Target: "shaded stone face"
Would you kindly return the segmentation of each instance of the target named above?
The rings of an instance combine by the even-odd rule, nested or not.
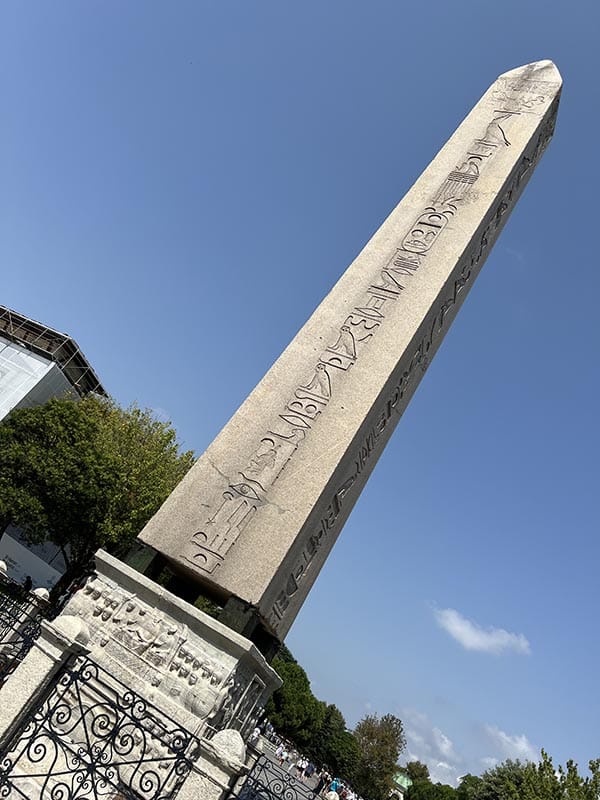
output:
[[[141,533],[139,538],[166,556],[179,569],[224,595],[237,597],[257,608],[266,629],[283,640],[383,449],[553,133],[562,78],[551,61],[542,61],[505,73],[490,88],[351,265],[256,388]]]

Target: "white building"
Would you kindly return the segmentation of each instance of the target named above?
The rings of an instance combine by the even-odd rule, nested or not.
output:
[[[81,396],[93,392],[104,395],[105,391],[95,373],[74,340],[67,336],[0,305],[0,420],[13,409],[43,404],[52,397],[59,396],[69,393]]]
[[[68,395],[80,397],[90,392],[104,395],[105,391],[92,368],[72,338],[0,305],[0,421],[14,409],[41,405],[53,397]],[[52,587],[65,569],[64,561],[58,549],[50,543],[37,546],[26,545],[15,527],[9,526],[0,537],[0,559],[6,562],[9,577],[21,583],[27,574],[32,577],[34,586]]]

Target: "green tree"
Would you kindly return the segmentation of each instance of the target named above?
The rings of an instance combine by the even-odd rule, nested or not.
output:
[[[320,728],[324,714],[324,705],[314,697],[310,687],[310,683],[304,669],[293,660],[284,661],[279,658],[275,658],[272,663],[273,668],[277,671],[283,681],[282,686],[273,695],[267,704],[266,711],[268,717],[276,729],[296,743],[300,747],[305,747]]]
[[[470,774],[466,774],[461,778],[459,786],[457,788],[457,796],[458,800],[473,800],[477,796],[477,792],[482,781],[481,777]]]
[[[430,773],[427,765],[417,760],[407,762],[407,763],[402,769],[410,779],[414,782],[421,780],[430,780]]]
[[[283,642],[279,648],[276,657],[281,661],[292,663],[298,663],[291,652]]]
[[[283,681],[282,687],[274,693],[266,708],[267,715],[276,729],[290,740],[318,765],[327,765],[333,772],[351,781],[358,758],[358,745],[353,734],[348,730],[343,715],[335,705],[329,705],[319,700],[313,695],[307,675],[286,646],[282,645],[273,664]]]
[[[600,761],[591,761],[589,765],[590,775],[585,777],[579,775],[577,764],[570,759],[564,768],[560,764],[556,770],[551,758],[543,749],[540,762],[536,764],[532,763],[527,764],[524,770],[524,777],[521,795],[522,800],[597,800],[600,795]]]
[[[359,722],[354,732],[359,750],[359,756],[354,778],[354,786],[361,795],[372,800],[386,800],[393,787],[392,778],[397,768],[396,766],[399,756],[406,744],[401,720],[390,713],[380,718],[376,715],[369,715]]]
[[[520,800],[528,765],[518,760],[509,759],[493,768],[484,772],[481,777],[481,781],[474,795],[474,800]]]
[[[323,708],[322,722],[312,739],[306,752],[317,764],[326,764],[336,775],[343,776],[345,780],[352,781],[357,766],[359,753],[358,744],[353,734],[346,727],[346,722],[340,710],[334,704],[328,705],[322,702]]]
[[[597,800],[600,796],[600,759],[589,763],[590,776],[584,777],[579,774],[577,764],[569,760],[565,767],[559,766],[555,768],[549,755],[542,749],[539,763],[508,760],[487,771],[480,778],[469,774],[463,777],[457,791],[458,800]]]
[[[457,796],[457,790],[448,785],[439,783],[434,784],[428,779],[421,778],[416,780],[409,789],[406,796],[408,800],[454,800]]]
[[[90,395],[78,401],[71,399],[53,399],[44,405],[14,411],[0,423],[0,521],[13,523],[21,528],[29,542],[38,543],[49,539],[60,547],[67,565],[67,572],[61,586],[85,570],[96,550],[102,547],[119,556],[126,553],[141,529],[183,477],[193,463],[192,451],[180,453],[175,432],[170,423],[157,421],[151,413],[134,406],[123,410],[113,401]]]

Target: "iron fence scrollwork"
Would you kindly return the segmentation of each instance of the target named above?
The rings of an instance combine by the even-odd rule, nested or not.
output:
[[[67,663],[39,706],[26,717],[18,732],[0,748],[0,797],[15,800],[76,800],[108,798],[127,800],[172,800],[183,783],[200,751],[199,739],[128,687],[113,677],[86,656],[77,656]]]
[[[258,758],[244,781],[243,785],[234,796],[239,800],[314,800],[315,794],[307,785],[283,769],[267,756],[262,753]]]
[[[32,593],[26,591],[20,586],[4,576],[0,576],[0,687],[27,654],[40,634],[42,621],[48,616],[50,609],[49,604]]]

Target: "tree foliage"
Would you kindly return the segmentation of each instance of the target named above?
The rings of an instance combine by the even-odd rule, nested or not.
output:
[[[433,783],[428,779],[424,778],[418,778],[409,789],[406,796],[408,800],[454,800],[457,796],[457,790],[453,787],[445,784]]]
[[[430,781],[430,775],[428,766],[418,760],[414,760],[407,763],[402,769],[409,778],[414,782],[421,780]]]
[[[494,768],[483,773],[478,783],[473,784],[473,793],[466,796],[475,800],[597,800],[600,795],[600,760],[590,761],[589,766],[590,775],[584,777],[579,774],[577,765],[573,760],[568,761],[565,767],[559,766],[555,768],[549,755],[542,750],[540,763],[512,761],[506,761]]]
[[[354,735],[358,745],[359,757],[354,776],[354,785],[359,794],[372,800],[386,800],[393,788],[392,780],[399,756],[406,744],[401,720],[390,713],[381,717],[369,715],[362,719],[355,728]]]
[[[266,707],[266,714],[277,731],[289,739],[306,755],[319,765],[325,765],[334,773],[353,785],[358,792],[371,800],[386,800],[393,785],[392,780],[399,754],[406,745],[401,721],[392,715],[367,717],[358,724],[354,732],[348,730],[343,714],[335,705],[322,702],[313,695],[306,673],[286,647],[282,646],[272,665],[282,678],[283,684],[273,695]]]
[[[315,733],[308,749],[308,755],[319,763],[325,764],[337,775],[344,776],[346,780],[351,780],[355,773],[359,758],[359,751],[358,744],[354,736],[346,727],[346,722],[340,710],[333,704],[329,705],[322,703],[324,710],[321,725]]]
[[[324,714],[323,704],[315,698],[311,690],[309,680],[303,668],[293,661],[274,658],[272,665],[283,680],[281,688],[277,690],[267,704],[266,712],[274,727],[290,738],[300,747],[304,747],[309,743],[321,724]]]
[[[84,567],[98,548],[102,547],[117,555],[126,553],[138,533],[193,464],[193,452],[180,453],[171,423],[157,421],[151,413],[133,406],[125,410],[112,401],[90,395],[78,401],[71,399],[53,399],[44,405],[14,411],[0,423],[0,521],[13,523],[22,529],[26,538],[33,543],[51,540],[61,548],[71,577]]]
[[[480,785],[482,782],[482,778],[469,773],[463,776],[457,789],[457,796],[458,800],[474,800]]]
[[[272,664],[283,680],[283,686],[275,692],[266,707],[266,712],[271,722],[278,731],[289,739],[317,764],[328,766],[331,771],[350,781],[358,761],[358,745],[352,733],[347,729],[346,722],[340,710],[333,704],[329,705],[319,700],[313,695],[307,675],[286,646],[282,645]]]
[[[519,800],[521,793],[526,768],[526,764],[518,760],[509,759],[484,773],[481,777],[481,782],[473,796],[475,800]]]

